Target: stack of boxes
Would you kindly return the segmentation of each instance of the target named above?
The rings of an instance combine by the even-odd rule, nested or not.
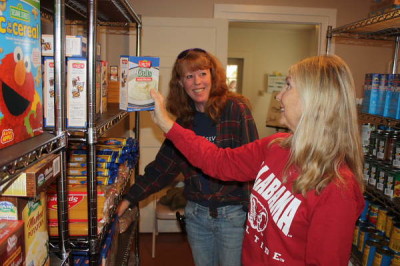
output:
[[[87,39],[82,36],[74,36],[66,35],[66,51],[65,51],[67,66],[66,65],[67,72],[67,128],[85,128],[87,124],[87,62]],[[44,112],[44,127],[49,128],[54,127],[55,123],[54,116],[54,50],[54,35],[42,35],[43,76]],[[104,113],[107,109],[108,66],[108,62],[99,60],[100,56],[98,54],[98,59],[96,67],[96,114]],[[101,50],[98,46],[97,51]]]

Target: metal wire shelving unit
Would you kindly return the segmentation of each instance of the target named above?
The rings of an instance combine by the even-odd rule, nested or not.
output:
[[[77,245],[84,243],[84,249],[88,252],[90,265],[97,265],[99,260],[100,248],[104,235],[103,231],[99,234],[97,228],[97,187],[96,164],[96,140],[110,129],[128,116],[127,112],[119,110],[117,106],[109,106],[109,111],[99,117],[96,116],[96,54],[97,26],[108,26],[126,28],[136,26],[136,55],[140,55],[141,47],[141,32],[142,24],[141,19],[134,10],[129,1],[125,0],[55,0],[41,2],[42,17],[54,22],[54,29],[55,94],[55,107],[56,126],[53,134],[60,139],[63,146],[59,148],[62,158],[62,174],[58,182],[57,198],[58,204],[59,237],[56,246],[56,259],[52,260],[53,265],[70,265],[69,257],[70,251]],[[66,82],[65,71],[65,52],[63,48],[65,43],[65,24],[73,24],[86,25],[87,34],[87,67],[87,96],[87,127],[83,129],[66,128],[66,95],[63,94]],[[68,226],[68,206],[66,172],[66,156],[67,142],[74,138],[87,144],[87,150],[88,180],[87,184],[88,198],[88,226],[89,232],[87,238],[78,243],[69,237]],[[136,112],[134,129],[135,137],[139,141],[139,114]],[[136,242],[135,261],[136,265],[139,265],[138,244]],[[137,235],[138,231],[137,224],[133,231],[134,241],[138,242]],[[11,163],[5,167],[5,169],[12,169]],[[138,167],[135,167],[134,173],[138,174]]]
[[[327,36],[327,42],[326,53],[329,54],[331,49],[331,42],[334,37],[338,37],[356,39],[363,41],[370,40],[381,40],[394,43],[394,50],[392,60],[392,74],[397,73],[398,65],[398,59],[400,39],[400,9],[395,10],[374,16],[373,16],[336,28],[328,27]],[[395,201],[383,195],[373,187],[367,186],[365,194],[390,209],[396,214],[400,214],[400,205],[398,201]],[[400,120],[393,119],[381,116],[367,114],[359,112],[359,119],[360,123],[369,123],[377,125],[383,125],[395,128],[400,128]],[[351,260],[354,265],[361,265],[362,263],[361,253],[356,250],[353,250]]]

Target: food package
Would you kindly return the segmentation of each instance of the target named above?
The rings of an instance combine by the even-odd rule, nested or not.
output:
[[[0,219],[13,220],[24,220],[24,231],[25,255],[26,253],[25,261],[25,265],[49,265],[49,251],[48,247],[49,243],[49,238],[47,226],[46,199],[46,193],[42,192],[38,197],[32,199],[13,197],[0,197]]]
[[[44,115],[44,127],[55,127],[55,102],[54,79],[54,57],[43,57],[43,93]]]
[[[39,193],[45,190],[48,185],[54,181],[60,174],[61,167],[60,156],[59,154],[50,154],[24,171],[23,173],[19,175],[15,181],[10,185],[7,184],[0,186],[1,190],[5,186],[7,187],[2,194],[4,196],[33,197],[36,197]]]
[[[40,134],[43,132],[42,89],[41,56],[40,38],[41,30],[40,7],[39,1],[29,1],[9,0],[7,1],[0,1],[2,8],[1,14],[2,22],[2,30],[0,34],[0,128],[0,149],[22,141]]]
[[[88,222],[88,200],[87,185],[78,184],[78,185],[68,186],[68,214],[69,222]],[[49,221],[57,221],[57,195],[55,189],[48,189],[48,213]],[[105,198],[105,186],[99,185],[97,187],[97,218],[99,222],[103,217],[103,213]]]
[[[68,57],[86,57],[87,53],[87,38],[82,36],[79,36],[67,35],[65,41],[65,56]],[[41,39],[41,46],[42,56],[54,56],[54,36],[50,34],[42,34]]]
[[[4,220],[0,220],[0,264],[6,266],[12,265],[17,266],[24,265],[24,225],[23,221],[19,220],[15,221]]]
[[[134,111],[153,110],[154,108],[154,101],[150,94],[150,90],[154,89],[158,90],[159,76],[160,58],[156,57],[145,57],[125,56],[121,56],[120,61],[120,109],[130,112]]]

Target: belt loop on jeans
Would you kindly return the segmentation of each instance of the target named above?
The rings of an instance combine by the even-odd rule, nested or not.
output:
[[[218,216],[218,212],[217,208],[213,207],[210,206],[209,209],[209,215],[214,218],[217,218]]]

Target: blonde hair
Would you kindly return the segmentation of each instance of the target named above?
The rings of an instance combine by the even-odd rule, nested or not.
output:
[[[248,100],[243,96],[229,92],[226,80],[226,73],[224,68],[220,61],[213,55],[199,48],[195,48],[186,50],[180,53],[174,64],[172,71],[171,79],[169,83],[169,93],[167,97],[166,107],[168,111],[176,117],[180,119],[182,125],[187,126],[192,122],[195,112],[193,102],[184,89],[182,81],[185,71],[195,71],[199,70],[210,69],[212,83],[209,98],[205,107],[205,113],[215,122],[217,122],[229,98],[236,98],[245,103],[250,107]]]
[[[295,192],[304,194],[309,191],[315,189],[318,194],[331,182],[337,180],[345,184],[345,182],[338,169],[345,163],[354,174],[363,192],[363,158],[355,98],[355,91],[353,78],[350,69],[344,61],[337,56],[326,55],[307,58],[292,66],[289,70],[289,76],[293,81],[301,96],[303,112],[299,122],[292,136],[281,143],[282,146],[290,147],[291,154],[287,167],[294,166],[298,168],[300,174],[293,187]]]

